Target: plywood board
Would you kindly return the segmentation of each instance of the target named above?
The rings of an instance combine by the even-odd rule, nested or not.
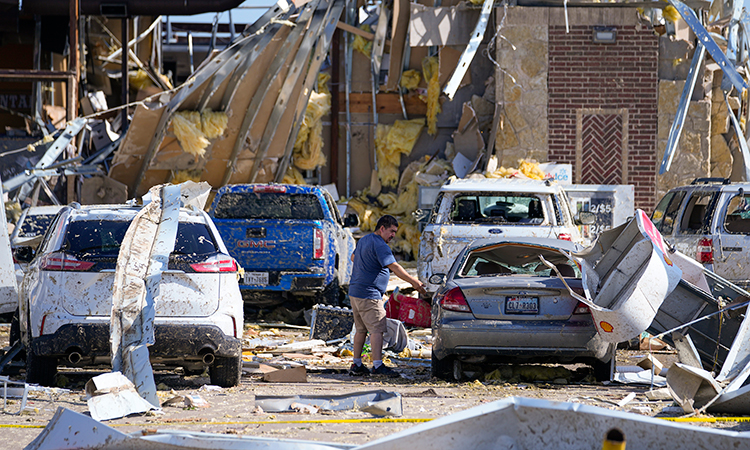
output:
[[[394,0],[393,9],[393,15],[391,32],[392,40],[390,55],[388,78],[386,85],[386,91],[393,91],[397,89],[401,76],[403,65],[404,53],[409,22],[410,9],[409,8],[409,0]]]

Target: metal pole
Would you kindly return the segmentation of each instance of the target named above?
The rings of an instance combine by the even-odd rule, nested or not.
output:
[[[122,47],[121,60],[121,74],[122,78],[121,89],[121,99],[123,107],[121,111],[121,132],[123,132],[127,129],[128,119],[128,114],[127,107],[125,107],[129,102],[128,58],[129,52],[129,38],[128,19],[124,17],[121,21],[121,43]]]
[[[344,41],[345,47],[345,95],[346,105],[345,104],[346,115],[346,198],[351,197],[351,142],[352,138],[351,123],[350,96],[351,89],[352,67],[353,51],[351,34],[347,33]],[[346,23],[354,26],[355,22],[356,3],[352,0],[347,0],[346,7]]]
[[[339,86],[340,78],[339,74],[340,68],[340,30],[336,29],[333,36],[330,53],[331,57],[331,69],[332,73],[331,84],[331,158],[330,169],[331,183],[338,186],[338,175],[339,145]]]

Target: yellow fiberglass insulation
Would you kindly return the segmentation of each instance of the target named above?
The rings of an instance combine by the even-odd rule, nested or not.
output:
[[[128,76],[128,81],[131,87],[135,88],[139,90],[149,87],[154,86],[153,82],[145,71],[141,69],[134,72],[130,72]]]
[[[422,64],[423,75],[428,85],[426,102],[427,104],[427,114],[428,134],[435,135],[437,131],[437,116],[441,110],[439,101],[439,97],[441,88],[438,80],[439,72],[439,62],[437,56],[423,58]]]
[[[519,161],[519,165],[518,169],[501,167],[494,171],[485,173],[485,177],[490,178],[505,178],[517,176],[526,177],[538,180],[542,180],[547,176],[540,168],[538,163],[534,161],[528,161],[523,159]]]
[[[330,111],[330,94],[320,93],[313,91],[310,97],[302,124],[296,140],[293,152],[294,164],[297,168],[305,170],[312,170],[318,167],[326,164],[326,159],[323,153],[322,121],[323,116]]]
[[[674,23],[681,19],[681,16],[674,6],[669,5],[664,8],[662,12],[662,16],[667,20]]]
[[[306,181],[300,171],[295,168],[290,166],[287,171],[283,178],[282,183],[287,184],[292,184],[305,185]]]
[[[192,170],[181,170],[174,173],[173,177],[170,183],[175,185],[180,184],[186,181],[200,182],[202,175],[202,169],[194,169]]]
[[[402,154],[406,155],[410,154],[424,126],[424,119],[413,119],[406,121],[396,120],[393,125],[378,125],[376,132],[376,146],[379,178],[383,186],[391,187],[395,187],[399,180],[399,168]]]
[[[420,235],[416,221],[410,214],[400,221],[398,229],[391,245],[396,249],[404,253],[408,253],[412,255],[414,259],[418,258]]]
[[[383,213],[379,208],[367,204],[358,198],[353,198],[348,201],[348,206],[351,206],[356,212],[360,220],[360,229],[365,232],[370,231],[374,231],[378,220]]]
[[[207,109],[202,111],[200,116],[201,120],[201,128],[203,132],[208,139],[214,139],[222,135],[227,127],[228,117],[225,112],[215,112],[209,109]]]
[[[411,70],[404,71],[401,77],[400,86],[406,89],[412,90],[417,88],[421,80],[421,75],[417,70],[409,69]]]
[[[206,148],[210,143],[201,129],[200,114],[196,111],[181,111],[173,115],[172,119],[173,131],[181,146],[184,151],[197,157],[203,156]]]
[[[373,44],[371,40],[368,40],[361,36],[357,35],[354,38],[352,45],[352,48],[366,56],[369,59],[371,56],[371,52]],[[368,24],[363,24],[358,27],[363,30],[368,32],[372,32],[371,28]]]
[[[330,91],[328,87],[328,83],[331,79],[331,75],[325,72],[323,72],[318,74],[317,86],[316,91],[320,93],[330,94]]]

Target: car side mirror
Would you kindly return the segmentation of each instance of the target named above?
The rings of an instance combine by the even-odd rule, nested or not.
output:
[[[445,279],[445,274],[434,274],[429,277],[428,281],[432,284],[439,285],[443,283]]]
[[[30,246],[21,246],[23,247],[18,247],[13,250],[13,256],[16,261],[22,263],[29,263],[33,258],[35,253],[33,248]]]
[[[347,214],[344,218],[343,223],[344,221],[344,227],[355,227],[359,225],[360,223],[358,216],[355,214]]]
[[[596,223],[596,214],[588,211],[580,211],[575,217],[575,221],[577,225],[590,225]]]

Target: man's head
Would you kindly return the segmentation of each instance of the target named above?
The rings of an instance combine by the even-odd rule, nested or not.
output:
[[[379,235],[383,238],[386,243],[388,243],[394,238],[395,234],[398,229],[398,223],[396,218],[390,215],[383,215],[378,221],[376,225],[375,233]]]

